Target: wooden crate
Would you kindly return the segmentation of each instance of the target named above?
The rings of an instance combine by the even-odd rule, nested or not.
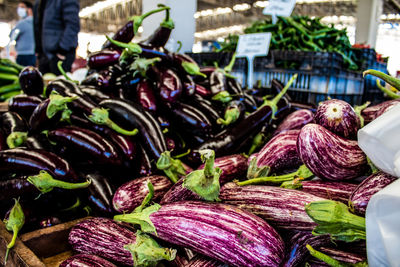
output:
[[[57,225],[43,229],[38,230],[20,235],[16,242],[14,248],[10,251],[6,267],[17,267],[21,266],[40,267],[58,267],[60,263],[73,254],[68,243],[68,235],[71,228],[80,221],[87,219],[88,218],[82,218],[76,220]],[[0,221],[0,266],[4,266],[4,259],[7,245],[10,241],[12,237],[12,233],[8,232],[5,227],[4,223]]]

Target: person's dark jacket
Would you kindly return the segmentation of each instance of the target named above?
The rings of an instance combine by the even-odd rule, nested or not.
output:
[[[76,49],[78,42],[78,33],[80,30],[79,7],[79,0],[47,0],[47,2],[43,14],[42,33],[41,38],[36,38],[36,41],[41,43],[36,43],[37,52],[40,53],[44,52],[49,59],[54,57],[58,53],[64,55],[70,51]],[[40,0],[36,0],[34,8],[34,14],[35,36],[39,36],[40,31],[39,28],[39,21],[38,17]]]

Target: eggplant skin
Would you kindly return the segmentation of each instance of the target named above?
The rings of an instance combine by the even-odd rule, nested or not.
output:
[[[367,163],[366,157],[362,150],[358,146],[357,141],[349,140],[343,138],[331,132],[318,124],[308,124],[302,128],[297,140],[297,150],[302,161],[315,175],[322,179],[337,181],[348,180],[361,176],[366,171]]]
[[[227,267],[229,266],[225,264],[213,259],[211,259],[199,254],[198,254],[194,257],[187,263],[183,266],[181,267]]]
[[[284,245],[283,241],[276,231],[266,222],[260,218],[248,212],[229,205],[224,204],[208,203],[196,201],[182,201],[164,205],[160,209],[149,216],[157,232],[157,237],[165,241],[191,249],[196,252],[206,255],[211,258],[215,259],[233,266],[247,266],[251,267],[256,266],[279,266],[283,260],[284,256]]]
[[[302,191],[324,198],[342,202],[346,204],[348,203],[348,200],[353,191],[356,189],[357,185],[355,184],[344,182],[335,182],[319,180],[313,180],[309,181],[301,181],[302,187]]]
[[[234,183],[226,183],[221,189],[219,197],[223,203],[236,206],[241,209],[246,210],[264,219],[272,225],[278,228],[293,230],[312,230],[316,225],[306,212],[304,206],[310,202],[325,200],[325,199],[298,190],[288,189],[272,186],[256,185],[238,186]]]
[[[365,121],[365,123],[368,123],[372,121],[394,106],[398,104],[400,104],[400,99],[395,99],[393,100],[389,100],[376,105],[365,108],[361,113]]]
[[[136,239],[135,233],[121,226],[111,219],[98,217],[88,219],[79,223],[72,228],[69,235],[68,240],[74,251],[81,253],[96,255],[108,260],[110,260],[119,264],[133,266],[133,261],[131,253],[123,247],[125,245],[135,243]]]
[[[155,176],[142,177],[128,182],[120,186],[116,191],[113,197],[113,206],[116,211],[120,213],[129,213],[133,211],[136,207],[140,206],[143,200],[148,193],[148,189],[147,184],[149,180],[152,183],[154,188],[154,196],[152,199],[153,201],[158,202],[172,186],[172,182],[168,178],[164,176],[154,175]]]
[[[72,256],[67,259],[60,264],[59,267],[117,267],[117,266],[110,262],[98,256],[85,254],[79,254]]]
[[[311,110],[305,109],[302,109],[295,111],[290,114],[279,124],[277,128],[274,132],[274,135],[287,130],[301,129],[303,126],[314,121],[314,114]]]
[[[369,201],[373,195],[381,190],[396,180],[397,178],[381,171],[373,174],[368,177],[358,185],[356,189],[354,190],[349,198],[349,205],[357,214],[361,215],[365,215],[366,209]]]

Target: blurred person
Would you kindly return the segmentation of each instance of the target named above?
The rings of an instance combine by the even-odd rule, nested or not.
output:
[[[79,0],[36,0],[34,7],[34,21],[35,31],[36,51],[39,63],[39,70],[43,73],[53,73],[57,75],[60,75],[57,65],[58,61],[63,61],[62,67],[67,72],[71,71],[71,67],[75,59],[77,44],[78,46],[78,34],[80,30],[79,9]]]
[[[36,61],[35,50],[35,45],[33,25],[33,6],[31,2],[27,1],[20,1],[17,8],[17,13],[20,18],[20,20],[16,25],[10,32],[10,41],[16,41],[16,44],[15,48],[17,53],[16,62],[21,65],[26,66],[35,66]]]

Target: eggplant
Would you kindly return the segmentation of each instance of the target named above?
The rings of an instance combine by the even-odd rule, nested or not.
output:
[[[22,91],[27,95],[38,96],[42,94],[43,92],[44,84],[42,75],[38,69],[32,66],[26,66],[19,74],[19,81]]]
[[[337,135],[349,139],[356,139],[358,129],[360,128],[360,120],[356,113],[351,105],[346,102],[342,100],[334,99],[330,99],[332,100],[327,100],[320,103],[317,110],[314,118],[316,123],[324,127],[328,130]]]
[[[282,171],[286,169],[295,168],[300,166],[302,162],[298,154],[296,145],[300,130],[288,130],[278,134],[274,137],[254,156],[249,158],[249,167],[248,178],[256,178],[262,176],[266,176],[270,174]]]
[[[86,254],[79,254],[72,256],[62,262],[59,266],[60,267],[117,267],[117,266],[110,262],[98,256]]]
[[[0,124],[3,131],[6,136],[6,141],[9,148],[13,148],[21,146],[25,141],[27,139],[28,129],[26,121],[19,114],[14,112],[9,111],[0,115]]]
[[[317,225],[306,213],[304,205],[310,202],[325,200],[317,196],[300,191],[270,186],[260,186],[256,185],[238,186],[234,183],[226,183],[221,189],[219,197],[223,203],[236,206],[241,209],[246,210],[264,219],[274,226],[278,228],[293,230],[311,230]]]
[[[147,249],[151,251],[149,256],[153,256],[153,264],[159,260],[164,259],[170,260],[174,258],[176,251],[159,247],[153,248],[155,241],[144,235],[139,235],[122,226],[111,219],[103,218],[97,217],[99,218],[91,218],[84,221],[80,222],[72,228],[69,234],[68,240],[74,251],[81,253],[95,255],[122,265],[133,266],[134,262],[132,255],[136,245],[136,249],[140,249],[140,243],[136,244],[136,241],[147,242]],[[146,254],[142,247],[142,252],[139,256],[139,260],[145,260]],[[143,261],[142,264],[148,264],[152,261]]]
[[[194,95],[191,102],[190,100],[188,103],[197,108],[208,118],[213,126],[214,131],[215,130],[219,130],[220,128],[218,124],[217,126],[217,121],[220,117],[220,115],[218,111],[215,106],[215,105],[212,104],[212,102],[198,95]]]
[[[17,113],[25,119],[28,121],[34,110],[42,101],[42,99],[36,96],[30,96],[22,94],[21,95],[13,96],[8,103],[8,110]]]
[[[256,101],[251,94],[244,93],[243,102],[245,106],[247,111],[252,112],[256,110],[257,110],[258,106]]]
[[[20,148],[16,148],[12,149],[0,151],[0,173],[18,172],[33,173],[37,173],[42,170],[49,172],[54,178],[70,182],[75,182],[79,180],[74,170],[70,167],[69,163],[55,154],[44,150],[31,150]]]
[[[365,256],[354,253],[333,248],[329,247],[320,247],[318,250],[334,259],[339,261],[343,263],[352,264],[354,264],[362,262],[366,262],[367,258]]]
[[[300,129],[305,125],[314,121],[314,115],[312,111],[305,109],[300,109],[296,111],[295,111],[290,114],[279,124],[277,128],[274,132],[273,135],[275,135],[281,132],[288,130]]]
[[[139,177],[146,176],[150,176],[154,174],[156,170],[154,162],[153,162],[151,157],[144,147],[141,145],[139,145],[139,154],[140,158],[139,163],[139,169],[138,173]]]
[[[182,83],[183,89],[185,96],[192,96],[195,94],[196,90],[196,85],[193,79],[190,75],[178,73],[178,75],[180,78]]]
[[[1,128],[0,129],[0,151],[8,149],[8,146],[6,141],[7,137]]]
[[[110,97],[110,96],[97,89],[95,86],[83,86],[85,87],[81,87],[82,92],[86,95],[90,97],[93,102],[98,103],[102,101],[102,100],[109,99]]]
[[[155,97],[151,83],[149,80],[143,79],[138,84],[136,90],[136,98],[140,104],[143,108],[145,110],[149,112],[154,113],[157,111],[156,97]]]
[[[143,211],[148,214],[148,221],[153,225],[146,230],[156,235],[160,239],[170,243],[182,246],[215,259],[233,266],[280,266],[284,257],[284,244],[281,238],[278,234],[268,223],[256,216],[250,213],[229,205],[199,202],[193,201],[184,201],[161,206],[157,205],[152,206]],[[115,216],[114,220],[133,223],[140,223],[142,220],[132,219],[143,214],[126,214]],[[150,209],[153,212],[149,214]]]
[[[102,69],[108,66],[119,63],[119,57],[120,59],[121,53],[117,50],[103,50],[96,52],[92,53],[88,56],[88,60],[87,64],[89,68],[96,69]]]
[[[88,159],[95,164],[103,164],[117,166],[121,165],[121,159],[117,152],[116,148],[109,141],[98,134],[92,131],[74,126],[68,126],[59,128],[49,131],[48,136],[49,140],[56,143],[67,147],[67,149],[72,149],[75,156],[82,154],[88,156]]]
[[[392,107],[398,104],[400,104],[400,100],[399,99],[395,99],[393,100],[389,100],[373,106],[368,107],[363,110],[362,110],[361,114],[363,117],[365,121],[365,123],[368,123],[372,121],[381,115]]]
[[[91,207],[93,207],[96,212],[104,216],[108,216],[113,214],[112,201],[114,191],[111,184],[107,177],[104,176],[97,173],[86,174],[86,179],[91,181],[91,183],[87,189],[88,193],[88,201]]]
[[[224,112],[224,119],[220,118],[216,119],[218,124],[228,125],[232,124],[238,121],[244,117],[245,110],[245,106],[243,102],[239,100],[231,100],[227,105]]]
[[[158,94],[161,100],[168,103],[175,103],[179,98],[183,92],[183,88],[182,83],[177,74],[171,69],[166,68],[162,67],[157,67],[153,66],[150,70],[152,70],[150,76],[154,78],[157,82],[156,87],[158,91]]]
[[[167,150],[165,139],[163,135],[160,127],[151,114],[144,110],[137,104],[129,101],[123,100],[113,100],[105,100],[100,103],[101,107],[109,109],[110,118],[114,120],[116,119],[128,127],[133,128],[138,128],[140,136],[142,140],[142,144],[145,148],[152,158],[157,159],[160,157],[161,153]]]
[[[171,203],[176,202],[188,200],[203,200],[200,196],[195,193],[187,188],[183,186],[184,179],[182,178],[181,178],[166,192],[160,201],[161,206],[162,205]]]
[[[352,211],[360,215],[365,215],[368,203],[372,196],[396,180],[396,177],[390,175],[381,171],[373,174],[369,176],[358,185],[351,194],[348,200]]]
[[[18,197],[30,195],[37,197],[40,193],[36,187],[27,180],[27,176],[17,176],[19,177],[15,177],[8,179],[7,179],[3,177],[0,179],[0,190],[3,192],[0,196],[0,202],[3,203],[10,200],[14,198],[18,198]]]
[[[301,129],[297,142],[297,150],[303,163],[317,176],[323,179],[335,181],[349,180],[363,175],[367,167],[367,162],[366,157],[362,150],[357,146],[357,141],[349,140],[343,138],[329,131],[323,127],[317,124],[308,124]]]
[[[152,199],[154,202],[158,202],[173,185],[171,181],[165,176],[154,175],[152,176],[142,177],[128,182],[119,187],[115,192],[112,201],[114,210],[120,213],[130,213],[141,204],[144,199],[149,192],[147,184],[151,182],[154,188],[154,195]]]
[[[64,96],[74,96],[78,95],[79,96],[83,96],[84,94],[79,87],[79,86],[72,82],[64,79],[57,79],[52,81],[47,85],[46,92],[46,97],[49,97],[52,92],[55,91],[61,95]]]
[[[201,85],[197,84],[195,84],[195,94],[197,94],[203,97],[207,98],[211,96],[212,95],[211,91],[208,90],[208,89]]]
[[[212,259],[209,258],[198,254],[187,263],[181,267],[227,267],[229,266],[225,264],[216,260]]]

